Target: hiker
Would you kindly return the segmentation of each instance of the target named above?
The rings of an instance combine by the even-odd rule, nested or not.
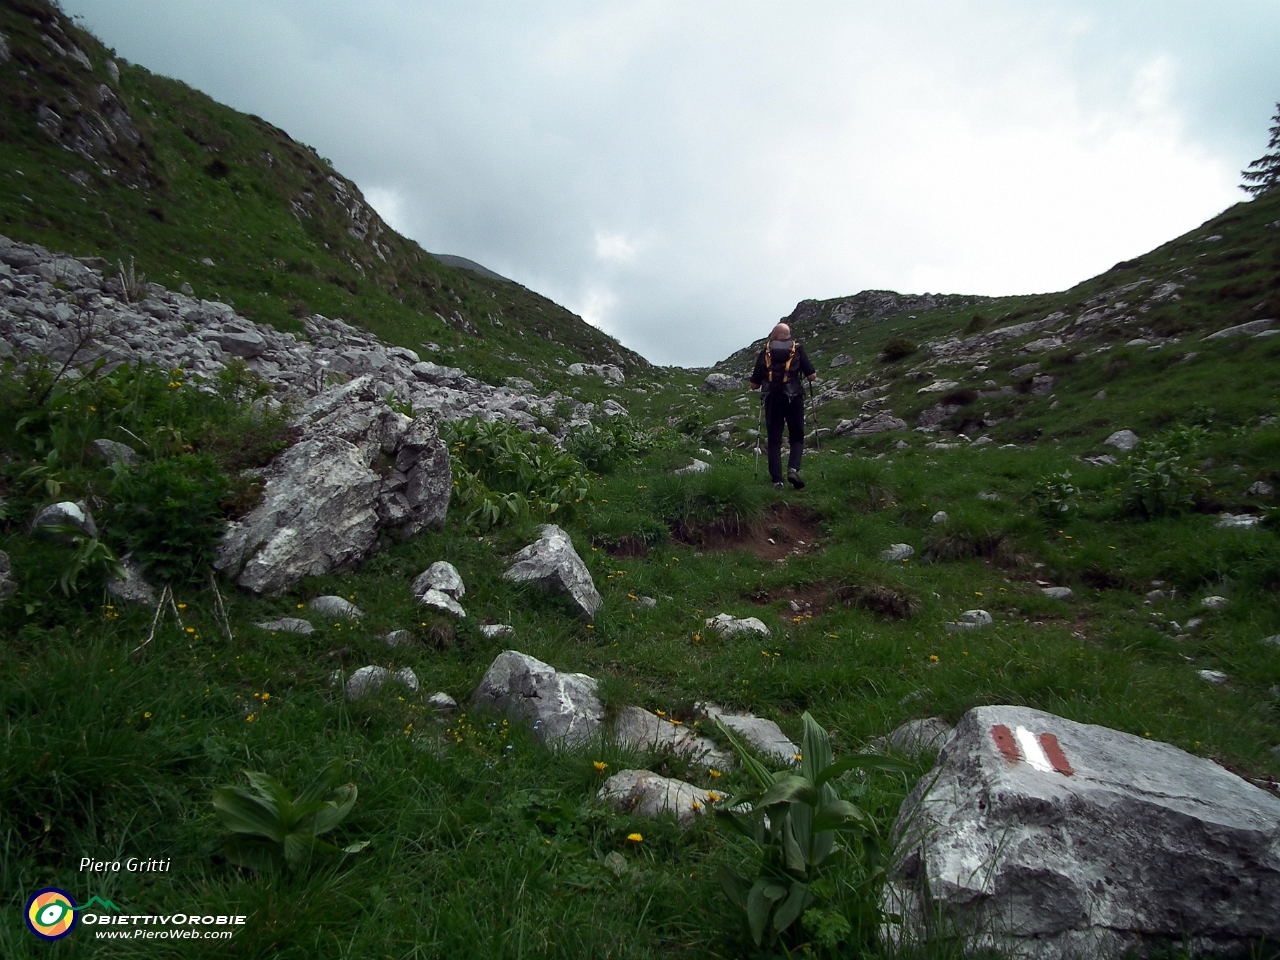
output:
[[[754,371],[750,379],[752,391],[763,388],[762,402],[768,440],[768,467],[775,490],[784,490],[781,463],[781,449],[783,425],[787,426],[790,440],[787,479],[797,491],[805,486],[799,475],[804,443],[804,421],[803,376],[810,381],[816,380],[816,371],[801,345],[792,339],[790,326],[780,321],[774,328],[765,347],[758,355]]]

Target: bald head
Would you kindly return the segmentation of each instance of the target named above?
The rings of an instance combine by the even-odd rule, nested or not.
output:
[[[780,321],[774,327],[771,334],[770,339],[774,340],[783,341],[791,339],[791,331],[789,325]]]

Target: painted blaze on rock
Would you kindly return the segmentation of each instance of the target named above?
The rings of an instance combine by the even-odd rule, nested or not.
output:
[[[1264,936],[1274,939],[1280,922],[1280,800],[1212,763],[1162,743],[1020,707],[978,707],[964,716],[930,776],[924,778],[904,804],[894,828],[897,851],[884,896],[884,909],[903,918],[887,932],[905,941],[960,936],[973,948],[995,948],[1013,957],[1058,960],[1076,956],[1119,958],[1128,950],[1187,940],[1204,950],[1241,951]]]

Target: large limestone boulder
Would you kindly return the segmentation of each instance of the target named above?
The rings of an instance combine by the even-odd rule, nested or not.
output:
[[[375,549],[383,532],[407,537],[443,523],[452,488],[448,454],[429,415],[411,419],[380,402],[371,378],[363,377],[314,397],[304,408],[297,421],[304,439],[277,456],[268,469],[262,502],[243,519],[230,524],[219,547],[215,568],[256,593],[278,593],[302,578],[360,562]],[[372,468],[379,457],[395,460],[386,477]]]
[[[614,735],[618,743],[639,750],[651,750],[659,752],[670,752],[690,762],[704,767],[725,770],[733,766],[732,756],[713,741],[700,735],[679,721],[663,717],[637,706],[621,708],[615,720]]]
[[[583,619],[592,620],[596,611],[603,603],[586,566],[576,551],[569,536],[558,526],[548,524],[541,527],[540,539],[518,551],[513,558],[513,565],[503,573],[503,578],[516,583],[530,583],[566,594],[576,605]]]
[[[723,392],[741,390],[744,383],[740,379],[720,373],[711,373],[705,379],[702,386],[703,390],[709,392]]]
[[[558,672],[549,665],[530,656],[509,649],[499,655],[489,667],[472,697],[472,705],[496,709],[512,720],[531,726],[538,740],[549,745],[577,746],[600,734],[604,718],[604,709],[596,694],[597,680],[584,674]]]
[[[718,796],[686,782],[662,776],[647,770],[624,770],[607,779],[598,792],[598,800],[609,804],[615,811],[653,819],[665,814],[673,815],[681,826],[688,826],[698,815],[705,815]]]
[[[1162,943],[1187,943],[1192,951],[1247,954],[1248,942],[1276,938],[1280,918],[1280,800],[1213,763],[1163,743],[1021,707],[993,706],[974,708],[963,717],[930,776],[923,778],[901,808],[894,830],[897,848],[882,906],[903,921],[887,930],[895,939],[909,941],[958,936],[972,949],[993,948],[1010,957],[1059,960],[1076,957],[1115,958]]]

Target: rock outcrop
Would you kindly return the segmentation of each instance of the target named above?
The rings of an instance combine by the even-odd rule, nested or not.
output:
[[[923,778],[901,808],[895,827],[897,848],[882,906],[903,921],[888,930],[898,940],[919,941],[958,936],[972,949],[995,949],[1008,957],[1047,960],[1087,957],[1109,960],[1161,944],[1180,944],[1197,953],[1247,953],[1247,943],[1274,938],[1280,919],[1280,800],[1211,762],[1163,743],[1021,707],[977,707],[964,716],[930,776]]]

